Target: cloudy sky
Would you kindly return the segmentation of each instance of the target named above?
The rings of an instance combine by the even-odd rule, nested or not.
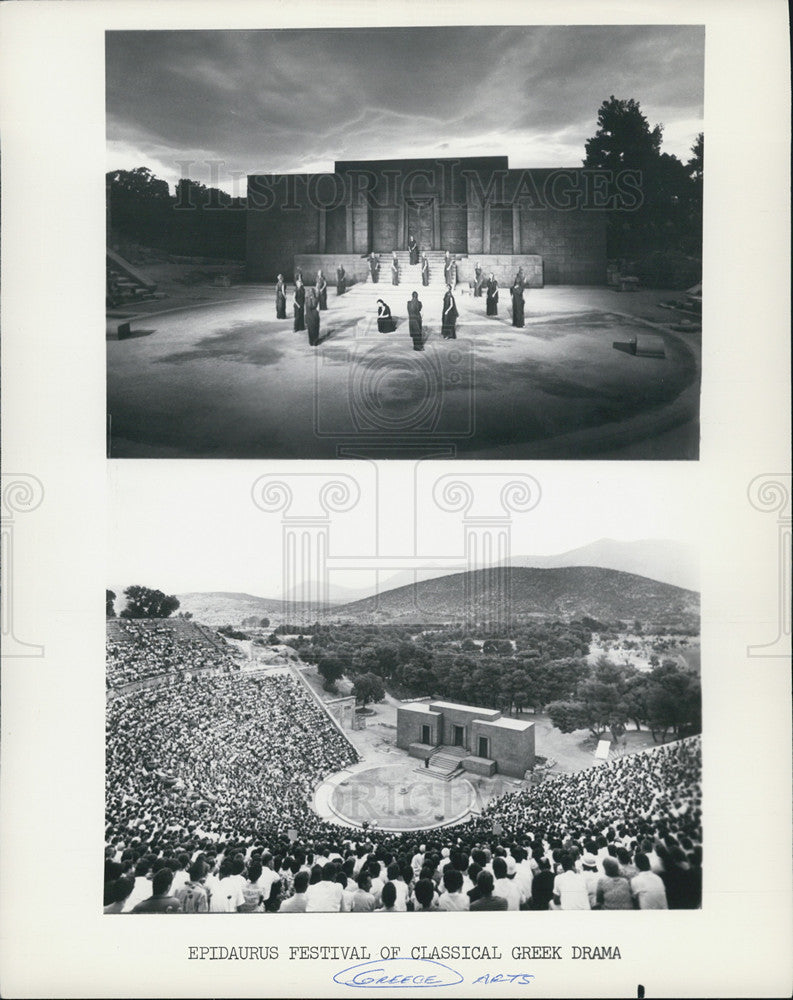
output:
[[[212,180],[205,160],[222,161],[215,185],[244,195],[244,179],[235,191],[233,174],[332,170],[334,160],[506,154],[512,167],[580,166],[586,140],[595,133],[598,106],[611,95],[638,100],[651,125],[664,124],[664,151],[688,160],[695,136],[702,130],[704,29],[692,26],[475,27],[426,28],[108,32],[106,61],[108,170],[147,166],[171,184],[186,174],[206,183]],[[195,161],[186,172],[179,164],[185,161]]]

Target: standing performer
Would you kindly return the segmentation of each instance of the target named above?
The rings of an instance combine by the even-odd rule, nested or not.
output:
[[[294,331],[300,331],[305,329],[304,314],[305,295],[306,295],[302,280],[296,277],[295,288],[293,298],[294,322]]]
[[[453,290],[456,286],[458,277],[458,271],[456,257],[452,255],[449,271],[449,280],[447,283],[451,285]]]
[[[277,277],[276,292],[276,319],[286,319],[286,290],[283,275],[279,273]]]
[[[524,327],[524,304],[522,283],[516,278],[511,290],[512,302],[512,325],[516,327]]]
[[[425,252],[422,256],[421,271],[422,283],[425,287],[429,285],[429,264],[428,259]]]
[[[310,346],[316,346],[319,342],[320,319],[319,310],[319,299],[315,288],[309,288],[306,296],[305,305],[305,321],[308,334],[308,341]]]
[[[444,339],[456,339],[456,322],[458,314],[451,284],[448,284],[446,292],[444,296],[442,318],[442,335]]]
[[[339,265],[336,270],[337,284],[337,295],[341,295],[345,293],[346,289],[346,274],[343,266]]]
[[[445,251],[444,268],[444,281],[447,285],[451,284],[451,271],[452,263],[449,250]]]
[[[409,259],[412,266],[418,263],[419,255],[419,248],[415,238],[411,235],[408,241],[408,250],[410,255]]]
[[[394,320],[389,306],[382,299],[378,299],[378,313],[377,315],[378,331],[382,333],[389,333],[395,330],[396,324]]]
[[[526,284],[525,278],[522,266],[519,268],[514,281],[513,286],[514,287],[519,285],[521,290],[522,291]]]
[[[396,250],[394,250],[393,253],[391,265],[391,269],[392,285],[399,285],[399,263]]]
[[[369,261],[371,279],[373,283],[378,283],[379,279],[380,263],[378,255],[373,252],[370,254]]]
[[[316,273],[317,274],[315,287],[318,301],[319,310],[327,310],[327,282],[321,269]]]
[[[493,272],[491,272],[487,283],[486,304],[486,316],[497,316],[498,312],[497,308],[499,295],[498,292],[498,283],[494,276]]]
[[[407,307],[409,322],[409,331],[413,344],[414,351],[420,351],[424,350],[422,339],[423,326],[421,314],[422,304],[418,297],[418,293],[414,291],[411,298],[407,303]]]
[[[484,282],[482,269],[478,262],[476,262],[474,270],[475,279],[474,284],[474,297],[481,297],[482,293],[482,286]]]

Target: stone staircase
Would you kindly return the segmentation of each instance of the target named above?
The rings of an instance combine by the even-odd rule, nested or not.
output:
[[[106,248],[106,307],[113,308],[131,302],[144,301],[161,298],[162,294],[156,294],[157,284],[141,271],[136,268],[115,252]]]
[[[424,770],[446,781],[450,780],[462,771],[461,764],[462,760],[470,755],[469,751],[459,747],[447,746],[441,746],[430,755],[428,766]]]
[[[418,290],[423,287],[421,281],[421,255],[417,264],[411,266],[409,251],[397,251],[397,258],[399,262],[399,272],[400,286],[405,285]],[[441,250],[427,250],[426,254],[429,265],[429,283],[428,288],[437,289],[445,289],[444,274],[445,252]],[[393,256],[392,251],[379,253],[380,261],[380,272],[378,284],[391,286],[391,263]],[[372,285],[371,274],[368,274],[365,284]],[[458,261],[468,255],[456,254],[455,256]]]

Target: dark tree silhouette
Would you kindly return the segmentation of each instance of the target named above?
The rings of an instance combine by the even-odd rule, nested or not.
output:
[[[115,600],[117,595],[112,591],[106,588],[106,618],[115,618],[116,616],[114,605]]]
[[[359,675],[354,684],[354,693],[357,702],[365,708],[369,702],[379,702],[383,700],[385,696],[385,690],[381,679],[376,674],[370,673]]]
[[[162,591],[138,585],[134,585],[125,589],[124,594],[127,600],[126,607],[121,611],[120,618],[167,618],[180,607],[180,601],[173,595],[165,595]]]

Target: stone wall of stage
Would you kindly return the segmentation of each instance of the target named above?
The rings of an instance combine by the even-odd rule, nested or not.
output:
[[[510,287],[519,268],[523,267],[527,288],[541,288],[544,284],[544,260],[538,255],[471,255],[457,260],[458,274],[458,287],[474,282],[474,266],[478,261],[486,277],[492,270],[502,289]],[[336,285],[336,268],[340,263],[345,269],[349,287],[351,275],[358,282],[365,282],[369,274],[368,262],[358,255],[342,254],[302,254],[295,254],[294,263],[285,265],[280,271],[291,281],[294,268],[301,267],[305,282],[314,283],[317,270],[322,269],[328,284],[332,286]],[[384,255],[381,259],[381,284],[391,287],[390,276],[388,269],[390,258]],[[421,286],[419,282],[415,287],[421,293]],[[400,283],[407,286],[411,283],[404,281]]]
[[[336,270],[340,263],[345,269],[348,288],[353,283],[365,282],[369,274],[369,267],[366,259],[361,259],[359,255],[343,254],[297,254],[294,259],[294,264],[283,272],[287,278],[291,278],[294,268],[300,267],[303,274],[304,283],[313,284],[318,270],[321,269],[329,285],[335,287],[336,283]],[[381,274],[383,270],[383,265],[381,261]]]
[[[511,258],[540,258],[543,275],[530,274],[529,288],[545,284],[604,284],[606,280],[606,216],[589,173],[581,169],[509,169],[505,156],[436,160],[349,161],[336,163],[334,173],[316,174],[251,175],[248,179],[246,238],[249,281],[273,281],[279,271],[291,279],[295,255],[348,256],[359,259],[372,249],[385,256],[395,249],[406,250],[409,235],[414,235],[422,248],[491,260],[493,271],[505,267],[499,282],[510,283]]]
[[[491,270],[502,289],[511,286],[519,269],[523,268],[526,288],[542,288],[544,284],[544,259],[538,255],[495,255],[473,254],[457,261],[458,275],[458,283],[469,284],[474,282],[474,269],[478,262],[484,273],[486,280]]]

